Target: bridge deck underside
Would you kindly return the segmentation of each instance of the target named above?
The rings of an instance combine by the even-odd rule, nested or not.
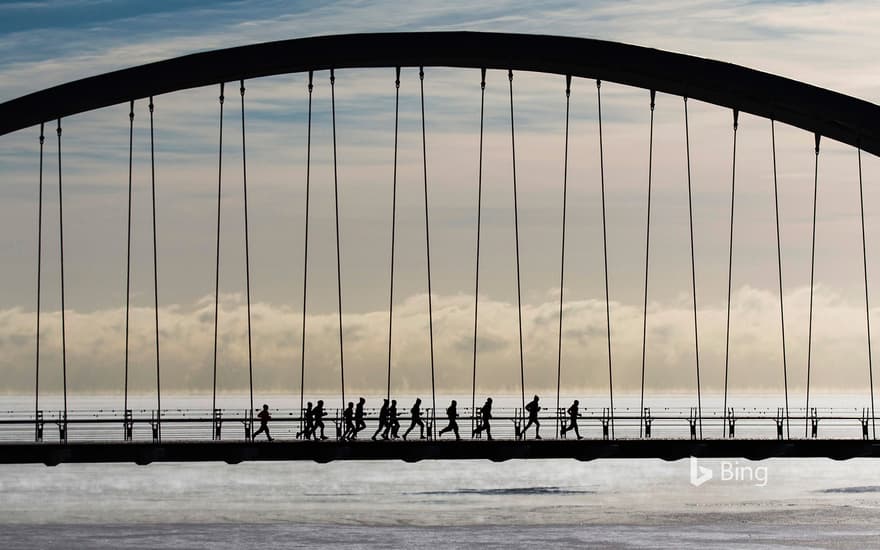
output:
[[[395,441],[391,442],[343,441],[288,441],[284,442],[180,441],[164,443],[131,442],[33,443],[0,443],[0,464],[29,463],[41,464],[126,462],[130,463],[220,461],[231,463],[246,461],[285,461],[302,460],[320,462],[343,460],[401,460],[409,462],[424,460],[480,460],[503,461],[514,459],[572,459],[586,461],[603,458],[655,458],[670,461],[690,457],[764,459],[776,457],[822,457],[841,460],[859,457],[880,457],[880,442],[848,439],[780,440],[739,439],[735,440],[564,440],[522,441]]]

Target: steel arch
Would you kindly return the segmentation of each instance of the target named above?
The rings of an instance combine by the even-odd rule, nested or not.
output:
[[[473,32],[417,32],[337,35],[277,41],[197,53],[94,76],[49,88],[0,104],[0,135],[55,119],[137,99],[222,82],[313,70],[407,66],[439,66],[543,72],[608,81],[687,97],[785,123],[861,149],[880,157],[880,105],[783,77],[724,62],[609,41],[556,36]]]

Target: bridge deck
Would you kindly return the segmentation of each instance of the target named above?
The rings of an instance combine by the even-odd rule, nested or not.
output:
[[[25,443],[0,443],[0,464],[29,463],[39,464],[128,462],[139,464],[163,462],[223,461],[232,464],[248,461],[287,461],[302,460],[320,462],[343,460],[401,460],[409,462],[424,460],[482,460],[501,461],[516,459],[571,459],[586,461],[603,458],[656,458],[669,461],[690,457],[763,459],[775,457],[824,457],[840,460],[858,457],[880,457],[880,441],[845,439],[781,440],[752,439],[723,440],[537,440],[521,441],[502,440],[488,441],[467,440],[457,441],[326,441],[322,442],[304,441],[251,442],[229,441],[117,442]]]

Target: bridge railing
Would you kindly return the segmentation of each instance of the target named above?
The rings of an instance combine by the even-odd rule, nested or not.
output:
[[[730,408],[726,414],[721,410],[703,410],[702,419],[697,418],[692,409],[681,407],[646,409],[640,414],[637,408],[624,407],[611,410],[604,408],[582,408],[577,431],[570,429],[565,433],[561,428],[570,426],[570,420],[564,409],[542,411],[538,416],[541,438],[576,439],[577,435],[590,439],[714,439],[731,438],[762,439],[842,438],[849,439],[867,438],[873,421],[868,410],[855,408],[831,408],[791,409],[787,417],[779,410],[752,407]],[[0,411],[0,442],[168,441],[210,440],[229,441],[249,440],[259,425],[256,414],[244,409],[176,409],[152,409],[87,409],[70,411],[65,419],[63,411]],[[524,437],[522,431],[529,421],[520,408],[499,408],[493,411],[489,433],[473,431],[481,422],[478,414],[467,407],[461,409],[457,421],[459,436],[464,439],[479,441],[489,438],[515,440],[536,438],[535,426],[529,427]],[[273,410],[269,428],[273,438],[306,441],[302,434],[305,419],[302,410]],[[454,440],[454,431],[440,432],[450,424],[444,414],[435,416],[429,407],[423,410],[425,439]],[[340,439],[345,429],[342,409],[325,409],[324,434],[328,439]],[[370,441],[374,435],[382,441],[377,409],[365,409],[365,428],[357,434],[357,441]],[[401,439],[413,421],[409,413],[397,416],[399,426],[397,434]],[[418,439],[422,431],[416,425],[408,439]],[[387,438],[394,441],[393,430],[389,428]]]

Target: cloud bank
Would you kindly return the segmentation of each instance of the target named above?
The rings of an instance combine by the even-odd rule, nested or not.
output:
[[[730,390],[781,392],[783,383],[781,337],[777,296],[767,292],[744,286],[735,292],[732,300],[729,374]],[[864,307],[820,287],[816,290],[812,365],[814,390],[865,390],[868,375],[867,356],[865,350]],[[189,305],[160,308],[160,337],[163,392],[210,392],[212,383],[213,297]],[[90,313],[68,312],[68,382],[71,393],[121,393],[124,358],[124,309],[109,309]],[[695,387],[693,312],[689,298],[673,303],[649,303],[647,329],[646,388],[648,392],[691,392]],[[294,307],[257,303],[252,307],[254,384],[258,393],[299,392],[302,311]],[[605,304],[600,299],[565,301],[561,379],[564,389],[601,393],[607,390],[608,379]],[[470,390],[473,362],[473,296],[434,296],[434,322],[436,383],[439,392]],[[520,388],[516,305],[484,299],[480,304],[477,374],[477,386],[485,391],[518,393]],[[383,392],[386,383],[388,339],[387,310],[344,315],[346,392]],[[395,304],[391,387],[393,392],[423,392],[431,390],[426,295],[416,295]],[[558,299],[550,294],[545,302],[523,305],[523,321],[526,392],[556,388]],[[0,364],[5,392],[28,394],[34,390],[34,313],[18,309],[0,311]],[[222,391],[244,391],[248,383],[246,308],[240,295],[224,295],[221,300],[219,332],[218,388]],[[332,313],[307,315],[305,388],[308,393],[339,392],[338,318]],[[611,303],[614,388],[620,393],[637,393],[640,383],[642,312],[638,305]],[[718,393],[723,386],[726,310],[723,303],[699,308],[702,390]],[[155,352],[151,309],[134,308],[131,315],[130,389],[137,394],[155,390]],[[799,288],[786,294],[789,391],[801,392],[806,370],[808,288]],[[41,349],[41,390],[50,393],[60,390],[60,314],[56,312],[43,314]]]

